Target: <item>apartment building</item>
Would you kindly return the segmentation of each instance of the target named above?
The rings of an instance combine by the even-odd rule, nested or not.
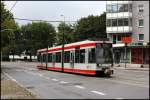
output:
[[[121,63],[125,62],[125,61],[129,63],[142,64],[149,63],[149,1],[106,1],[106,28],[107,36],[112,42],[113,40],[114,54],[114,62],[117,63]],[[122,41],[123,36],[124,37],[128,37],[132,38],[132,42],[127,45],[126,53],[125,50],[125,45]],[[127,53],[127,57],[126,59],[126,55]]]

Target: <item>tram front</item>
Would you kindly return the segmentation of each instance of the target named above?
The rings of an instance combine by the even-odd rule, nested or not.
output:
[[[113,57],[112,53],[113,55],[112,48],[112,44],[110,43],[97,43],[96,46],[96,53],[95,51],[96,55],[96,60],[97,74],[104,73],[102,74],[108,75],[108,76],[113,74],[113,68],[112,70],[113,64]]]

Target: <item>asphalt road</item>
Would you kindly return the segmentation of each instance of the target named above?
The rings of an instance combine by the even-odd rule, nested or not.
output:
[[[1,67],[3,72],[8,75],[12,77],[11,78],[16,80],[16,81],[24,86],[30,90],[40,98],[43,99],[149,99],[149,71],[126,70],[120,69],[116,69],[114,70],[114,74],[110,77],[96,77],[80,75],[74,74],[64,73],[52,71],[40,70],[36,68],[36,63],[16,62],[2,62],[1,65],[5,65]]]

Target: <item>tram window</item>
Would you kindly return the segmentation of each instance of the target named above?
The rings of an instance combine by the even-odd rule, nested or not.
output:
[[[40,60],[41,64],[43,61],[43,55],[41,55]]]
[[[88,55],[89,55],[88,58],[88,62],[91,63],[95,63],[95,48],[92,48],[88,49],[88,51],[89,52]]]
[[[40,62],[40,57],[41,57],[40,53],[37,57],[38,62]]]
[[[85,49],[81,49],[80,52],[80,63],[85,63]]]
[[[80,49],[76,49],[75,52],[75,63],[80,63]]]
[[[43,62],[47,61],[46,60],[46,54],[43,54]]]
[[[69,63],[70,59],[70,51],[65,51],[64,56],[64,63]]]
[[[52,53],[48,54],[48,62],[52,62],[52,54],[50,54]]]
[[[56,55],[56,62],[61,62],[61,52],[57,52]]]
[[[56,58],[55,53],[53,53],[52,56],[52,62],[55,62]]]

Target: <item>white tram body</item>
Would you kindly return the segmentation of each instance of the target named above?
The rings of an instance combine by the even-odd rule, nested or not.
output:
[[[112,42],[108,41],[96,41],[87,40],[83,41],[74,43],[66,44],[64,46],[64,66],[62,69],[62,46],[51,47],[51,48],[46,49],[41,49],[37,51],[38,59],[39,62],[37,66],[40,69],[44,69],[57,71],[61,71],[66,72],[83,74],[92,75],[96,75],[102,73],[109,75],[113,74],[112,65],[113,65],[112,52]],[[106,47],[105,49],[102,47]]]

